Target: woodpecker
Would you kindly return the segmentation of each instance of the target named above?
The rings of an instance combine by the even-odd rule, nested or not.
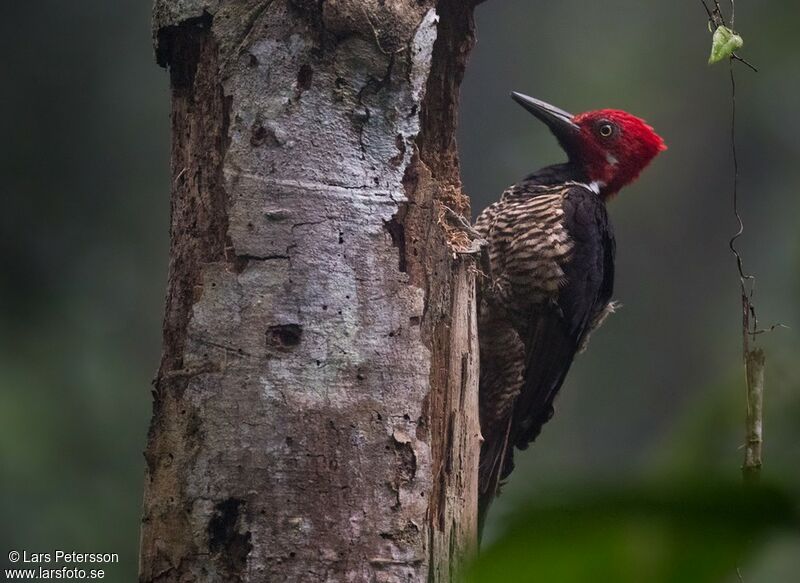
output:
[[[584,348],[590,334],[613,310],[615,240],[605,205],[625,186],[634,181],[658,153],[666,149],[664,142],[645,121],[621,110],[605,109],[574,115],[516,91],[511,97],[550,129],[569,158],[567,162],[542,168],[504,191],[499,201],[490,205],[478,217],[475,228],[488,246],[488,273],[480,289],[478,322],[480,353],[480,417],[483,439],[479,472],[479,526],[481,530],[491,501],[499,492],[499,486],[512,472],[514,448],[526,449],[554,413],[553,403],[576,354]]]

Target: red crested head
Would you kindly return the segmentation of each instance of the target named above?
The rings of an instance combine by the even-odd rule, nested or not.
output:
[[[601,191],[606,197],[615,195],[620,189],[634,181],[658,153],[667,149],[663,139],[643,120],[624,111],[607,109],[583,113],[574,117],[573,122],[580,128],[581,138],[577,143],[576,160],[582,164],[589,180],[601,184]]]
[[[569,157],[570,163],[578,169],[592,187],[605,198],[611,197],[636,179],[658,153],[667,149],[663,140],[645,121],[624,111],[608,109],[587,112],[574,116],[549,104],[518,93],[513,93],[512,97],[526,109],[546,124],[555,136]]]

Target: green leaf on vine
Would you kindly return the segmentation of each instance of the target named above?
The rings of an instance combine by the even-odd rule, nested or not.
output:
[[[708,62],[710,65],[731,57],[735,51],[743,46],[743,38],[729,28],[721,25],[715,31],[713,35],[711,54]]]

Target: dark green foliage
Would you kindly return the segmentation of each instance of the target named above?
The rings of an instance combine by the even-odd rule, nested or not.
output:
[[[745,491],[739,484],[725,485],[693,484],[669,488],[603,491],[571,497],[553,505],[532,506],[515,514],[498,540],[483,551],[467,578],[470,583],[520,583],[535,582],[582,583],[590,581],[622,583],[710,583],[728,580],[769,534],[782,529],[798,529],[798,515],[791,499],[779,490],[764,488]]]

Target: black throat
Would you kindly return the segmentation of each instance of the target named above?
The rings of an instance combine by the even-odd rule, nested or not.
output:
[[[588,184],[588,178],[581,168],[571,162],[558,164],[545,167],[529,175],[525,178],[525,182],[543,186],[553,186],[570,182],[575,182]]]

